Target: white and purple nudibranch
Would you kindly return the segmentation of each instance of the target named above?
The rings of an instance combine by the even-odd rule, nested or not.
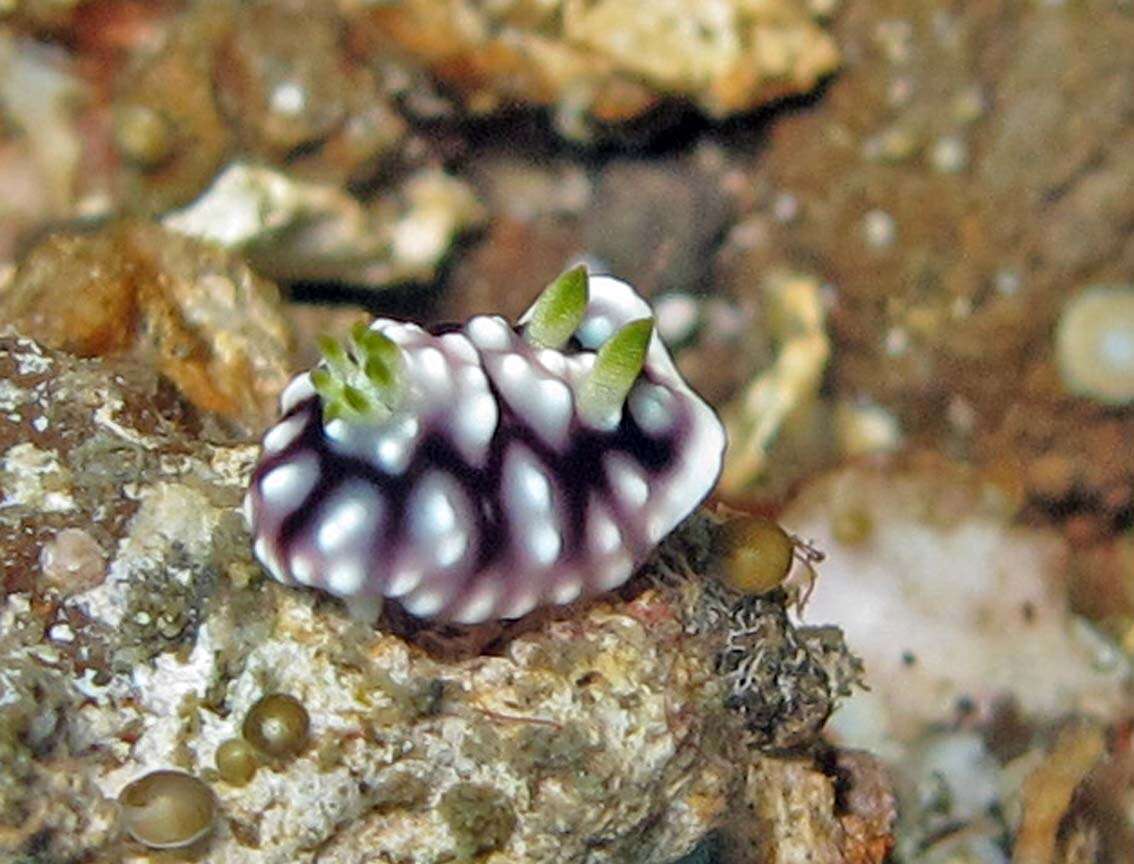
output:
[[[466,624],[521,617],[538,606],[564,604],[608,591],[626,582],[655,546],[695,509],[712,490],[722,466],[726,435],[715,413],[684,382],[653,327],[650,306],[628,284],[578,268],[558,277],[514,327],[498,316],[476,316],[461,326],[423,327],[383,318],[356,329],[346,347],[325,339],[323,365],[294,379],[281,395],[282,419],[267,432],[244,504],[257,559],[280,582],[315,587],[351,601],[395,600],[417,618]]]

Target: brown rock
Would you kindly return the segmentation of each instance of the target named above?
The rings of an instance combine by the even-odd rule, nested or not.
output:
[[[547,285],[587,249],[581,228],[592,197],[592,184],[584,168],[566,160],[515,154],[474,159],[467,168],[471,179],[492,217],[481,236],[472,241],[466,253],[457,259],[446,281],[442,316],[459,322],[477,314],[501,314],[513,321],[530,305],[539,286]]]
[[[548,284],[565,269],[565,265],[581,248],[577,228],[556,217],[543,217],[533,220],[518,220],[505,215],[497,218],[488,226],[482,239],[455,266],[450,278],[451,292],[445,296],[444,317],[462,321],[476,314],[501,314],[514,321],[534,300],[533,290]]]
[[[805,861],[838,864],[883,864],[894,845],[897,819],[896,797],[886,770],[877,759],[862,751],[842,750],[830,753],[829,774],[822,773],[810,759],[780,760],[755,765],[748,770],[745,791],[745,808],[737,813],[728,833],[735,861],[767,864],[792,864]],[[782,827],[784,818],[794,819],[792,832],[785,832]]]
[[[746,772],[743,797],[744,808],[736,813],[728,835],[736,850],[734,855],[739,861],[766,864],[790,864],[807,861],[835,864],[842,861],[843,830],[836,814],[835,784],[831,778],[815,770],[811,758],[801,757],[753,764]]]
[[[113,74],[113,141],[118,181],[116,211],[152,214],[187,204],[201,193],[227,162],[251,155],[287,166],[300,177],[343,184],[368,180],[405,137],[405,125],[372,73],[348,54],[340,16],[325,5],[294,0],[286,3],[196,3],[163,23],[160,37],[136,45],[129,66]],[[82,50],[98,50],[83,43]],[[91,75],[106,75],[96,68]]]
[[[401,140],[406,126],[380,92],[377,81],[347,53],[340,18],[330,5],[304,0],[284,2],[257,2],[237,6],[233,21],[216,50],[214,75],[220,107],[246,150],[278,162],[289,162],[305,175],[344,182],[369,169]]]
[[[232,135],[217,107],[212,85],[213,45],[229,25],[229,15],[219,3],[202,6],[201,14],[183,16],[167,32],[165,40],[156,48],[150,47],[137,53],[129,67],[117,78],[114,104],[116,149],[122,161],[119,193],[126,212],[156,213],[192,200],[208,183],[222,165],[232,143]]]
[[[834,754],[834,767],[837,778],[838,799],[842,808],[839,818],[844,830],[844,854],[849,864],[883,864],[894,845],[898,814],[898,803],[889,772],[879,759],[864,751],[840,750]]]
[[[292,335],[289,322],[284,318],[275,286],[255,276],[235,258],[216,248],[143,223],[126,223],[88,234],[55,234],[31,250],[0,297],[0,315],[18,331],[50,345],[85,357],[130,354],[151,363],[202,411],[215,412],[253,431],[262,428],[274,416],[276,396],[288,378]]]
[[[601,123],[618,123],[639,117],[669,98],[688,99],[715,117],[747,111],[774,98],[809,90],[837,64],[838,51],[807,4],[787,0],[755,5],[730,2],[709,8],[696,4],[651,5],[647,0],[604,0],[597,2],[514,3],[488,7],[472,3],[438,4],[429,0],[415,0],[399,4],[375,6],[359,13],[352,23],[355,42],[369,50],[397,51],[421,65],[460,95],[466,108],[477,114],[516,104],[556,108],[559,130],[575,138],[589,135],[586,117]]]
[[[329,335],[335,338],[340,338],[351,331],[352,327],[359,322],[369,323],[374,317],[368,312],[356,306],[348,305],[327,305],[293,304],[289,311],[296,333],[296,366],[302,369],[311,368],[319,362],[322,356],[317,343],[320,335]]]
[[[272,3],[259,2],[238,6],[233,23],[219,50],[217,74],[219,100],[231,122],[239,128],[253,150],[260,149],[283,156],[293,149],[324,139],[345,116],[349,82],[338,44],[338,22],[332,8],[322,4],[299,2]]]

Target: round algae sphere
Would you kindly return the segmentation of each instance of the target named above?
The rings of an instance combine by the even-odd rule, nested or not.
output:
[[[258,759],[251,745],[243,739],[230,739],[223,742],[216,751],[215,761],[218,772],[223,781],[234,786],[242,786],[251,781],[259,767]]]
[[[1134,402],[1134,285],[1120,286],[1096,286],[1085,289],[1067,303],[1059,320],[1056,336],[1056,352],[1059,369],[1064,385],[1071,393],[1110,405],[1122,405]]]
[[[165,849],[186,847],[201,839],[212,829],[216,814],[216,800],[210,788],[200,779],[187,773],[175,770],[156,770],[124,786],[119,796],[124,827],[132,838],[150,848]]]
[[[244,739],[259,751],[271,757],[281,758],[293,756],[301,751],[307,740],[309,728],[309,715],[301,703],[290,695],[277,693],[264,696],[251,708],[243,723],[242,732]]]
[[[718,549],[725,583],[738,592],[749,594],[761,594],[781,585],[791,569],[795,545],[790,536],[776,523],[763,517],[746,515],[733,518],[721,525],[718,534]]]

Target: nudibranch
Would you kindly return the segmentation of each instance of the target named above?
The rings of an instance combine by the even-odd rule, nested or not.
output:
[[[711,491],[721,471],[726,433],[712,409],[686,385],[654,329],[650,306],[627,283],[578,268],[566,272],[544,291],[515,327],[493,314],[427,330],[416,324],[382,318],[356,327],[346,345],[324,338],[321,366],[294,379],[281,394],[282,419],[266,433],[244,505],[257,558],[277,581],[317,588],[354,602],[395,600],[417,618],[464,624],[521,617],[538,606],[564,604],[610,591],[625,582],[650,553]]]

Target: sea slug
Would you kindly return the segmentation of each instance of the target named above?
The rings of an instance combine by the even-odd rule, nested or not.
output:
[[[272,576],[284,583],[313,586],[350,601],[394,600],[417,618],[466,624],[521,617],[538,606],[564,604],[606,592],[626,582],[652,549],[709,495],[721,471],[726,434],[712,409],[686,385],[655,331],[649,304],[626,283],[579,268],[567,271],[549,286],[514,327],[499,316],[478,315],[462,325],[422,326],[381,318],[355,329],[346,345],[324,339],[322,365],[295,378],[281,396],[282,419],[267,432],[244,505],[256,556]]]

